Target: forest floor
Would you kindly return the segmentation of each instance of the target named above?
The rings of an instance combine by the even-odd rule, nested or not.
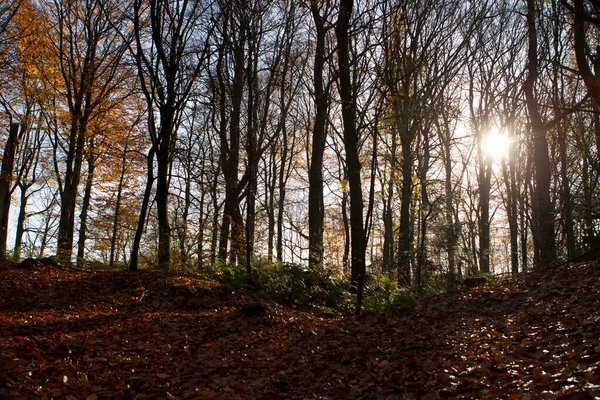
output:
[[[156,272],[84,271],[45,265],[23,270],[9,264],[0,264],[0,398],[123,399],[213,399],[388,399],[487,398],[522,399],[600,399],[600,265],[598,261],[526,275],[517,280],[491,284],[425,299],[405,309],[353,317],[328,317],[275,304],[243,291],[232,292],[217,283],[192,277]],[[241,314],[242,305],[260,300],[268,309],[263,315],[249,316]]]

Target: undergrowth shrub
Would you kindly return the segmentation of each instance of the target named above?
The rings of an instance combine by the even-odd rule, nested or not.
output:
[[[263,261],[253,268],[252,278],[249,279],[246,268],[240,265],[215,263],[208,272],[209,276],[224,283],[232,289],[242,288],[258,291],[277,302],[291,305],[324,307],[335,311],[346,312],[352,309],[354,303],[352,297],[349,293],[349,283],[343,279],[337,278],[327,269],[320,269],[310,270],[302,265],[291,263],[271,263]]]
[[[224,264],[218,261],[209,268],[208,275],[214,279],[220,281],[234,289],[240,288],[251,289],[256,289],[256,288],[248,277],[247,272],[245,267],[239,264]]]
[[[321,306],[340,311],[347,311],[351,305],[352,301],[351,297],[348,293],[349,283],[333,276],[331,272],[323,268],[312,270],[298,264],[286,263],[268,263],[261,266],[259,270],[260,281],[259,285],[262,292],[277,301],[288,304]]]
[[[99,261],[95,261],[91,260],[93,261],[86,261],[84,265],[86,269],[93,271],[108,270],[112,270],[116,271],[121,270],[126,270],[130,267],[126,264],[122,263],[114,263],[112,267],[108,266],[110,265]]]
[[[209,276],[222,282],[233,289],[243,288],[258,291],[277,302],[290,305],[312,306],[326,310],[347,313],[352,313],[356,305],[356,295],[350,294],[350,282],[348,277],[340,277],[327,268],[311,269],[301,265],[292,263],[271,263],[259,260],[253,268],[252,279],[249,279],[245,266],[239,265],[223,264],[217,263],[209,269]],[[380,275],[367,275],[365,281],[365,288],[362,307],[364,311],[380,311],[406,307],[411,305],[419,298],[437,294],[455,289],[456,282],[452,281],[445,275],[435,275],[436,279],[429,279],[428,284],[421,288],[411,287],[398,287],[397,282],[385,274]]]
[[[396,308],[404,307],[413,303],[416,297],[416,293],[412,290],[408,288],[398,288],[397,283],[386,275],[368,275],[365,281],[364,306],[364,310],[388,310]]]

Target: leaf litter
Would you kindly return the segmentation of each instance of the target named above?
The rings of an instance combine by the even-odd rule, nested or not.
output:
[[[483,398],[524,399],[591,399],[600,397],[600,264],[596,261],[525,275],[518,279],[489,284],[454,293],[427,298],[406,309],[366,314],[358,317],[324,316],[314,312],[278,305],[243,289],[232,292],[218,283],[195,277],[151,271],[136,272],[85,271],[46,265],[26,270],[7,263],[0,266],[0,398],[135,399],[167,398],[172,399],[320,398],[325,399],[385,398],[426,399]],[[252,303],[266,304],[266,312],[250,317],[241,313],[242,306]]]

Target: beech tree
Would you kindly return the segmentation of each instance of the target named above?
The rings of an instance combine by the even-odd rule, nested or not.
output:
[[[32,59],[29,53],[32,49],[31,45],[33,40],[40,39],[41,30],[38,26],[32,27],[31,23],[35,16],[37,9],[31,3],[19,1],[13,2],[1,1],[0,6],[0,61],[5,73],[0,80],[1,93],[0,100],[8,127],[8,133],[2,156],[2,162],[0,170],[0,261],[7,258],[7,249],[8,229],[12,195],[17,187],[24,189],[21,185],[26,178],[22,179],[24,173],[30,169],[38,154],[39,145],[26,156],[30,129],[36,113],[37,103],[36,83],[40,75],[33,72]],[[22,235],[22,229],[21,218],[24,218],[24,209],[21,205],[18,222],[17,239]],[[14,256],[19,257],[19,252],[16,247]],[[23,190],[21,190],[21,200],[23,200]]]
[[[17,122],[10,121],[9,128],[9,135],[5,145],[0,172],[0,260],[6,260],[6,252],[8,228],[10,207],[12,190],[11,189],[13,181],[13,170],[18,138],[21,125]]]
[[[119,39],[118,30],[124,28],[113,23],[118,8],[115,2],[108,0],[104,1],[88,0],[81,2],[54,0],[47,8],[56,22],[50,33],[60,73],[60,80],[58,90],[64,90],[64,98],[69,114],[67,125],[68,133],[56,131],[54,138],[57,148],[64,150],[65,158],[56,160],[56,174],[61,201],[61,210],[58,233],[57,256],[65,262],[71,262],[73,247],[74,225],[78,192],[87,144],[88,126],[91,120],[97,116],[97,109],[102,102],[110,101],[117,102],[121,99],[113,97],[122,83],[123,77],[120,73],[121,60],[126,48],[126,43]]]
[[[315,43],[313,73],[315,116],[312,134],[312,150],[310,159],[308,213],[309,237],[309,264],[311,268],[321,267],[323,263],[323,224],[324,216],[323,185],[323,158],[325,149],[327,117],[329,105],[329,85],[324,80],[327,52],[326,42],[327,32],[331,27],[327,19],[329,13],[329,9],[326,3],[311,2],[310,8],[315,28]]]
[[[346,164],[350,194],[350,222],[351,244],[351,284],[358,295],[356,313],[360,315],[364,288],[364,282],[366,271],[366,264],[365,255],[367,246],[363,214],[363,200],[361,170],[361,162],[359,156],[359,134],[356,127],[356,103],[352,85],[350,51],[351,42],[349,34],[354,4],[353,0],[341,0],[335,29],[337,41],[337,45],[339,76],[339,89],[341,101],[343,122],[343,134]]]
[[[147,184],[130,261],[130,270],[138,269],[138,253],[152,187],[156,178],[156,203],[159,228],[158,265],[168,267],[170,263],[170,239],[171,233],[168,204],[169,196],[169,168],[171,164],[174,139],[184,109],[194,86],[195,80],[203,69],[210,53],[209,40],[213,29],[211,18],[219,19],[212,9],[212,3],[180,1],[168,2],[157,0],[150,1],[134,0],[132,4],[132,19],[134,30],[134,43],[130,48],[136,63],[138,79],[147,107],[147,122],[151,145],[148,155],[148,171]],[[157,174],[154,179],[154,159],[156,159]]]

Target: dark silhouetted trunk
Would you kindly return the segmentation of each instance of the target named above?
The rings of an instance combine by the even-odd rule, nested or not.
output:
[[[527,109],[530,115],[533,147],[534,177],[535,184],[534,188],[532,210],[533,214],[534,261],[534,268],[540,269],[550,267],[556,261],[556,251],[554,237],[554,214],[550,195],[551,183],[550,162],[548,150],[548,143],[546,137],[547,130],[543,122],[538,107],[537,99],[534,93],[534,85],[538,76],[537,41],[535,0],[527,0],[528,11],[527,16],[527,22],[529,38],[528,47],[528,75],[524,85]]]
[[[75,214],[79,184],[81,175],[87,131],[87,127],[89,116],[76,110],[82,106],[78,106],[75,111],[72,111],[71,126],[67,156],[66,168],[63,185],[61,192],[61,208],[58,231],[57,246],[57,257],[64,262],[69,263],[72,261],[74,230]]]
[[[519,271],[519,251],[518,244],[519,230],[518,217],[519,219],[518,208],[518,198],[516,174],[516,155],[515,155],[517,144],[511,140],[511,146],[508,151],[508,166],[503,158],[502,165],[502,171],[504,179],[506,191],[506,207],[507,217],[509,225],[510,237],[511,271],[512,275],[517,275]],[[514,127],[511,121],[508,127],[508,132],[514,132]]]
[[[573,31],[574,37],[574,48],[579,72],[586,86],[589,95],[593,98],[596,105],[600,106],[600,82],[598,78],[593,72],[588,63],[587,56],[587,52],[589,47],[587,42],[586,25],[585,27],[586,20],[590,19],[586,12],[586,8],[584,4],[584,0],[573,0],[574,12],[574,27]],[[597,2],[595,8],[600,8]],[[600,64],[600,60],[596,61]],[[596,59],[599,57],[596,54]]]
[[[161,118],[160,125],[159,139],[157,153],[157,163],[156,192],[155,197],[158,222],[159,239],[158,246],[158,266],[162,268],[168,268],[170,264],[170,239],[171,231],[169,221],[168,199],[169,195],[169,172],[171,161],[171,141],[173,134],[175,111],[173,105],[166,104],[161,107],[160,114]]]
[[[77,260],[76,262],[78,267],[83,267],[85,260],[85,247],[87,236],[87,221],[92,192],[95,169],[96,168],[95,161],[96,156],[94,153],[95,147],[92,139],[89,147],[88,162],[88,170],[83,200],[82,203],[80,217],[80,224],[78,244]]]
[[[142,201],[142,204],[132,247],[129,268],[132,271],[138,271],[139,255],[139,250],[144,229],[149,206],[152,189],[154,181],[154,161],[156,149],[153,145],[148,152],[147,159],[147,179],[144,193]]]
[[[217,75],[220,93],[220,105],[221,119],[220,124],[221,152],[221,162],[222,170],[225,180],[225,200],[223,217],[220,234],[218,257],[221,262],[226,263],[230,233],[231,235],[230,263],[235,264],[240,256],[244,255],[244,237],[243,220],[240,214],[238,200],[239,193],[238,184],[240,141],[240,123],[244,81],[244,69],[246,33],[246,26],[242,22],[238,32],[239,36],[235,42],[234,55],[234,70],[233,85],[231,89],[231,114],[227,118],[225,106],[226,87],[225,80],[224,49],[219,50],[219,59],[217,65]],[[227,121],[229,121],[229,139],[226,133]],[[224,40],[229,36],[225,35]],[[228,30],[227,25],[224,30]]]
[[[308,207],[309,239],[309,268],[314,269],[322,266],[324,249],[323,244],[324,202],[323,195],[323,158],[326,140],[326,128],[328,108],[328,101],[323,82],[323,73],[325,62],[325,37],[326,33],[324,17],[320,15],[319,2],[312,2],[311,9],[316,31],[316,41],[313,76],[315,110],[316,114],[313,128],[312,149],[309,177],[309,203]]]
[[[564,240],[566,241],[567,259],[572,259],[576,256],[576,244],[573,216],[573,205],[571,193],[571,185],[569,176],[568,163],[566,133],[563,127],[563,124],[559,122],[557,125],[557,131],[560,161],[561,191],[561,195],[562,211]]]
[[[351,77],[350,62],[350,47],[349,28],[353,10],[353,0],[341,0],[336,27],[336,35],[338,42],[339,86],[342,110],[344,147],[346,155],[346,164],[350,194],[350,222],[351,244],[351,284],[357,294],[357,302],[356,313],[360,315],[362,304],[366,266],[365,254],[366,250],[366,238],[363,217],[363,203],[361,177],[361,165],[358,151],[359,141],[359,136],[356,126],[356,111]]]
[[[400,228],[398,246],[398,286],[411,287],[411,259],[412,237],[413,231],[411,215],[411,208],[413,185],[413,172],[414,156],[412,150],[412,138],[406,139],[401,137],[402,155],[401,163],[402,175],[401,206],[400,207]]]
[[[109,266],[112,268],[114,265],[116,253],[116,246],[119,223],[120,212],[122,200],[124,184],[125,175],[127,166],[127,146],[122,154],[121,163],[121,167],[115,202],[115,207],[112,224],[111,240],[109,260]]]
[[[478,221],[479,235],[479,269],[481,273],[490,274],[490,201],[491,179],[492,166],[490,158],[481,149],[480,153],[479,178],[479,217]]]
[[[9,126],[9,135],[4,150],[0,174],[0,260],[6,260],[9,217],[11,201],[11,190],[15,157],[18,139],[19,128],[20,124],[11,122]]]

